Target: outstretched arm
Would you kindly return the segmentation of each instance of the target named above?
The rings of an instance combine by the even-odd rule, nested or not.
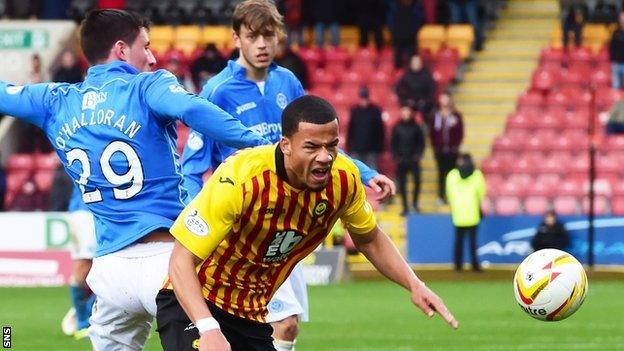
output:
[[[20,119],[42,128],[42,126],[49,113],[47,103],[48,92],[52,84],[45,83],[21,86],[15,85],[0,81],[0,114],[6,114]]]
[[[449,311],[441,299],[432,291],[418,278],[398,251],[387,235],[377,227],[370,232],[365,234],[350,235],[357,249],[365,255],[378,271],[391,280],[407,289],[411,294],[412,302],[422,310],[427,316],[431,317],[436,313],[440,314],[452,328],[457,329],[459,324],[454,317]]]

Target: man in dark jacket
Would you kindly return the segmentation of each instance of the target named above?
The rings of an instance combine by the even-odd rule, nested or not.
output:
[[[433,100],[436,88],[436,84],[430,72],[424,67],[421,58],[417,55],[413,55],[410,60],[410,67],[400,79],[397,83],[396,90],[401,106],[409,106],[425,115],[429,113],[433,105]]]
[[[190,66],[191,76],[195,87],[201,87],[213,76],[221,71],[227,64],[227,60],[222,57],[215,44],[209,43],[199,57],[192,62]]]
[[[64,51],[61,57],[61,64],[57,71],[53,75],[53,82],[77,83],[83,81],[83,74],[81,69],[77,61],[74,53],[70,51]]]
[[[404,67],[406,61],[406,57],[410,57],[417,52],[416,41],[416,35],[424,20],[424,14],[420,3],[414,0],[396,0],[391,2],[392,9],[390,12],[390,19],[389,24],[391,31],[394,48],[394,58],[395,68],[400,68]]]
[[[531,241],[531,245],[535,251],[548,248],[552,248],[561,250],[565,250],[569,243],[569,235],[562,224],[558,219],[556,213],[552,210],[545,212],[544,218],[535,235]]]
[[[384,127],[381,109],[376,105],[372,103],[369,97],[369,92],[366,87],[362,87],[359,92],[359,103],[351,109],[351,114],[347,138],[347,149],[352,157],[362,161],[373,169],[377,169],[377,156],[383,151],[384,141]]]
[[[419,116],[419,122],[415,121],[413,110],[408,106],[403,106],[400,111],[401,115],[401,120],[394,127],[392,131],[391,142],[391,150],[393,158],[397,166],[397,174],[399,189],[402,199],[403,210],[402,215],[409,214],[407,190],[407,176],[408,172],[412,172],[414,180],[413,196],[412,203],[414,211],[418,212],[418,199],[420,191],[420,174],[421,176],[420,161],[424,151],[425,143],[423,127],[421,127],[422,121]]]
[[[463,118],[461,114],[454,107],[450,93],[441,93],[438,99],[438,107],[428,121],[431,141],[434,152],[438,170],[438,205],[446,203],[445,191],[447,174],[455,167],[461,143],[464,135]]]
[[[612,87],[615,89],[622,89],[622,80],[624,76],[624,11],[619,16],[619,28],[613,32],[609,46],[609,50],[610,60],[612,64]]]

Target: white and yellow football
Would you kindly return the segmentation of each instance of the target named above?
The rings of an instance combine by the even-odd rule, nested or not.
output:
[[[589,287],[585,270],[578,260],[568,253],[557,249],[544,249],[535,252],[528,256],[519,266],[516,271],[513,281],[515,297],[519,306],[530,316],[537,319],[547,321],[555,321],[562,320],[570,316],[582,305]]]

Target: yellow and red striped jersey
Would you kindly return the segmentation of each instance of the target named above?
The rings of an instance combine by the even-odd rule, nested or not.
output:
[[[375,217],[367,201],[357,168],[346,156],[338,155],[332,167],[330,180],[325,188],[318,191],[296,189],[288,184],[281,151],[278,146],[270,145],[241,151],[229,158],[217,168],[198,195],[184,210],[171,228],[171,232],[177,240],[189,250],[204,261],[197,270],[204,297],[225,311],[243,318],[263,322],[267,313],[267,305],[273,294],[290,273],[294,266],[316,248],[330,232],[335,222],[340,218],[350,233],[357,235],[371,232],[376,226]]]

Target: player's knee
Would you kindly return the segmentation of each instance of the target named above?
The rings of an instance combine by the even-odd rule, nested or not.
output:
[[[274,337],[277,339],[291,341],[295,340],[297,336],[299,331],[298,324],[298,316],[291,316],[279,321],[272,324],[274,331]]]

